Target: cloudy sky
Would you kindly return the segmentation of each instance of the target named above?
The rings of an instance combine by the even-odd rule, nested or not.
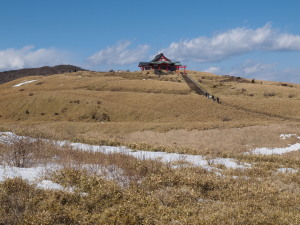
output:
[[[300,0],[194,0],[153,0],[149,1],[135,0],[111,0],[107,1],[93,0],[53,0],[49,1],[33,0],[0,0],[0,71],[49,65],[71,64],[98,71],[104,71],[112,69],[129,69],[133,71],[140,69],[136,66],[139,61],[148,61],[156,54],[162,52],[169,58],[173,60],[178,60],[192,70],[212,72],[220,75],[229,74],[243,77],[288,82],[300,83]]]

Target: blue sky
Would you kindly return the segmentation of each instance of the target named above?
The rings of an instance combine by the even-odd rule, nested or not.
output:
[[[250,78],[288,82],[300,83],[300,1],[294,0],[253,0],[249,1],[235,0],[166,0],[162,1],[120,0],[99,1],[93,0],[53,0],[49,1],[33,0],[0,0],[0,71],[23,68],[38,67],[46,65],[71,64],[98,71],[104,71],[112,69],[138,70],[137,62],[150,60],[156,53],[163,52],[169,58],[173,60],[179,60],[191,70],[206,71],[222,75],[227,74]]]

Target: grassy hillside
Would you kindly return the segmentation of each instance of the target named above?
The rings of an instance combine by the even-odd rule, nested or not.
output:
[[[251,126],[259,126],[259,130],[264,133],[264,129],[272,133],[271,124],[294,124],[288,128],[297,133],[299,127],[298,122],[300,118],[300,85],[260,81],[253,83],[249,80],[226,76],[219,76],[207,73],[189,71],[188,74],[206,90],[211,94],[220,97],[222,104],[218,104],[210,99],[194,94],[178,75],[168,75],[158,76],[148,72],[118,72],[112,73],[81,71],[80,72],[47,76],[33,76],[19,79],[1,85],[0,96],[0,119],[2,127],[30,132],[35,132],[47,137],[73,139],[82,139],[86,141],[95,142],[101,139],[125,142],[145,142],[156,145],[182,145],[194,148],[200,148],[199,139],[208,139],[205,130],[217,130],[232,129],[219,136],[215,136],[217,132],[213,132],[210,145],[227,143],[223,140],[235,139],[230,134],[238,134],[241,128]],[[182,140],[180,130],[193,131],[199,135],[186,135],[187,139]],[[37,81],[16,87],[14,85],[31,80]],[[149,131],[156,133],[156,138],[148,138]],[[169,139],[169,135],[173,131],[173,136]],[[239,146],[243,146],[242,141]]]
[[[7,133],[0,134],[0,224],[275,224],[299,224],[300,216],[299,206],[300,196],[300,153],[298,149],[300,137],[300,85],[274,82],[255,81],[229,76],[221,76],[200,72],[188,71],[189,76],[208,92],[221,99],[221,105],[204,96],[194,94],[179,75],[158,76],[147,72],[122,72],[108,73],[81,71],[80,72],[47,76],[34,76],[26,77],[0,85],[0,131],[9,131],[37,138],[22,137]],[[294,150],[280,155],[244,154],[258,147],[289,149],[292,145]],[[96,144],[92,149],[78,143],[63,145],[43,140],[38,137],[60,140],[67,140]],[[132,149],[127,151],[121,146],[114,152],[112,147],[103,147],[103,145],[125,145]],[[148,152],[138,150],[161,151],[165,152]],[[39,177],[35,172],[44,170]]]

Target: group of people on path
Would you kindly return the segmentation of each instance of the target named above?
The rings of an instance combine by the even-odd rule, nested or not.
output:
[[[219,98],[220,97],[216,97],[213,95],[211,95],[207,92],[205,92],[205,96],[208,98],[210,98],[214,101],[215,101],[220,104],[221,102]]]

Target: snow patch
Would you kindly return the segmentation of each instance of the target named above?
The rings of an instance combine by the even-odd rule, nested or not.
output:
[[[4,166],[0,165],[0,181],[4,181],[6,179],[11,179],[15,178],[20,177],[30,182],[34,182],[40,175],[43,171],[44,171],[45,167],[24,168],[14,167],[8,166]]]
[[[284,154],[289,152],[296,151],[300,150],[300,143],[297,143],[293,144],[289,144],[288,147],[278,148],[267,148],[265,147],[261,148],[257,148],[249,152],[252,153],[250,154],[265,155],[280,154]],[[296,135],[298,134],[281,134],[279,137],[284,140],[288,138],[295,137],[298,139],[300,139],[300,136]],[[250,153],[248,152],[244,154],[248,154]]]
[[[32,184],[36,184],[37,188],[39,188],[49,190],[61,190],[70,192],[74,192],[72,188],[66,188],[57,183],[54,182],[50,180],[45,179],[41,179],[45,173],[49,173],[48,172],[57,170],[62,167],[58,165],[53,164],[49,164],[46,166],[40,166],[28,168],[22,168],[10,166],[6,166],[0,165],[0,182],[2,182],[6,180],[6,179],[21,178],[27,181]]]
[[[100,146],[77,143],[73,143],[64,141],[62,142],[57,142],[61,147],[65,144],[69,145],[75,149],[79,150],[96,152],[100,152],[105,154],[120,153],[129,155],[141,160],[159,160],[165,163],[170,163],[178,161],[184,161],[189,163],[195,166],[200,166],[208,170],[212,170],[214,168],[209,165],[208,161],[203,156],[199,155],[193,155],[173,153],[159,152],[155,152],[138,150],[134,150],[127,148],[123,146],[116,147],[112,146]],[[226,167],[235,169],[248,167],[250,165],[241,165],[237,163],[234,159],[230,158],[217,158],[212,160],[214,164],[222,164]]]
[[[282,134],[281,133],[280,138],[284,140],[288,138],[295,137],[297,137],[299,140],[300,138],[298,135],[294,134]]]
[[[43,180],[39,182],[38,181],[37,186],[38,188],[48,190],[65,190],[65,188],[59,184],[52,182],[54,181],[48,180]]]
[[[31,83],[36,81],[38,80],[31,80],[29,81],[23,82],[15,85],[12,87],[19,87],[25,84]]]
[[[300,150],[300,143],[296,143],[296,144],[289,145],[288,147],[280,148],[257,148],[251,151],[250,153],[254,154],[263,155],[282,154],[284,154],[289,152],[296,151]]]
[[[142,160],[159,160],[165,163],[170,163],[178,161],[184,161],[189,163],[195,166],[200,166],[210,171],[214,169],[209,161],[204,157],[200,155],[195,155],[172,153],[160,152],[156,152],[137,150],[133,150],[128,148],[124,146],[102,146],[85,144],[79,143],[75,143],[67,141],[53,141],[51,142],[61,147],[66,145],[78,150],[84,151],[99,152],[106,154],[120,153],[135,157],[136,158]],[[239,169],[246,168],[252,165],[248,164],[241,164],[237,163],[234,159],[230,158],[216,158],[212,160],[214,164],[221,164],[228,168]],[[0,142],[13,140],[11,139],[16,138],[23,138],[23,136],[18,136],[13,133],[9,132],[0,132]],[[43,141],[48,141],[50,140],[43,139]],[[30,140],[34,140],[32,137]]]
[[[277,172],[280,173],[297,173],[298,171],[298,170],[291,168],[281,168],[277,169]]]

